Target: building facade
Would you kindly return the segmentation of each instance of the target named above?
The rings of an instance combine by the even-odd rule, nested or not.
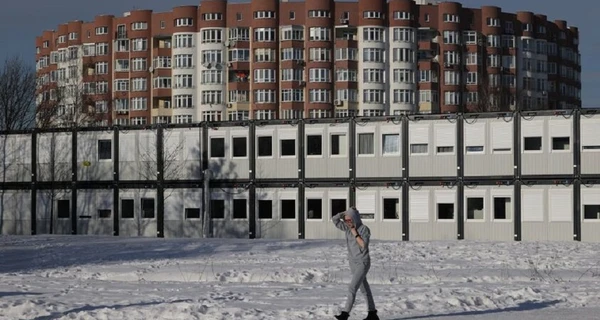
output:
[[[171,12],[155,13],[149,10],[134,10],[119,17],[108,15],[97,16],[92,22],[75,21],[59,25],[56,31],[44,31],[36,40],[40,106],[52,109],[56,118],[78,115],[90,123],[100,125],[125,124],[130,125],[252,119],[283,119],[393,115],[407,113],[441,113],[463,111],[491,111],[517,109],[569,109],[581,106],[579,31],[562,20],[549,21],[546,16],[529,12],[506,13],[497,7],[465,8],[458,2],[425,3],[408,0],[360,0],[353,2],[338,2],[331,0],[307,0],[303,1],[257,0],[229,3],[225,0],[202,0],[200,5],[176,7]]]

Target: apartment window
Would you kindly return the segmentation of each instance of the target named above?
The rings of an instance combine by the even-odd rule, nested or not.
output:
[[[272,138],[271,136],[259,136],[257,139],[257,156],[260,157],[272,157],[273,154],[272,149],[273,149]]]
[[[102,140],[98,140],[98,146],[97,144],[98,150],[98,160],[111,160],[112,158],[112,141],[108,139],[104,139]]]
[[[363,62],[369,62],[384,63],[385,61],[385,49],[375,48],[364,48],[363,51]]]
[[[254,50],[254,61],[257,62],[275,62],[277,57],[277,53],[274,49],[260,48]]]
[[[233,137],[232,140],[232,157],[237,158],[242,158],[247,157],[247,138],[245,137]]]
[[[179,54],[174,56],[175,63],[174,67],[177,68],[191,68],[193,67],[192,56],[191,54]]]
[[[222,54],[222,50],[203,50],[202,53],[202,62],[203,64],[212,63],[222,63],[223,59]]]
[[[331,15],[330,11],[326,10],[309,10],[308,15],[309,18],[330,18],[331,16]]]
[[[331,103],[331,90],[323,89],[312,89],[310,90],[309,91],[309,101],[313,103]]]
[[[331,82],[331,73],[330,69],[315,68],[311,68],[309,71],[309,81],[314,82]]]
[[[202,93],[202,104],[211,104],[209,105],[218,104],[222,104],[222,91],[218,90],[203,90]]]
[[[419,102],[437,103],[438,101],[437,91],[433,90],[419,90]]]
[[[129,60],[127,59],[117,59],[115,62],[115,71],[119,72],[120,71],[128,71],[129,69]]]
[[[108,111],[108,101],[104,100],[100,100],[102,101],[96,101],[95,104],[95,112],[98,113],[107,113]]]
[[[259,120],[266,120],[275,119],[275,111],[271,110],[256,110],[254,113],[254,119]]]
[[[191,95],[175,95],[174,97],[173,95],[174,107],[177,108],[192,108],[193,106],[193,96]]]
[[[500,27],[501,25],[500,20],[499,18],[495,18],[487,17],[486,20],[487,26],[494,27]]]
[[[129,80],[127,79],[118,79],[114,81],[114,90],[117,91],[129,91]]]
[[[254,33],[255,37],[255,41],[262,42],[272,42],[277,40],[276,34],[276,30],[273,28],[256,28]]]
[[[68,36],[68,39],[71,40],[77,40],[78,38],[78,33],[74,32],[70,32]]]
[[[356,82],[358,81],[357,70],[353,69],[338,69],[340,68],[336,69],[336,78],[335,80],[339,82]]]
[[[281,49],[281,59],[282,61],[295,60],[304,60],[304,49],[302,48],[285,48]]]
[[[147,22],[135,22],[131,24],[131,30],[145,30],[149,27],[148,26]]]
[[[415,33],[413,28],[394,28],[393,31],[393,41],[400,42],[411,42],[411,43],[415,41]]]
[[[447,31],[447,30],[443,32],[443,40],[445,44],[460,44],[460,31]]]
[[[363,29],[363,41],[375,41],[379,42],[384,41],[385,32],[383,28],[371,27],[367,27]]]
[[[460,83],[460,73],[456,71],[444,71],[444,83],[447,85],[459,85]]]
[[[131,40],[132,44],[132,51],[146,51],[148,48],[148,40],[144,38],[136,38],[138,39],[133,39]]]
[[[233,50],[229,50],[229,57],[228,61],[232,62],[236,62],[238,61],[240,62],[249,61],[250,54],[250,50],[248,49],[231,49]]]
[[[411,12],[403,11],[394,11],[393,14],[393,19],[396,20],[412,20],[412,16]]]
[[[137,97],[135,98],[131,98],[131,109],[134,110],[147,110],[147,98],[143,97]]]
[[[108,55],[108,43],[97,43],[96,46],[96,55],[99,56],[104,55]]]
[[[330,41],[331,39],[331,30],[330,28],[320,27],[311,27],[309,30],[309,40],[312,41]]]
[[[202,121],[221,121],[222,119],[222,113],[221,111],[213,110],[211,111],[203,111],[202,114]],[[190,121],[191,123],[191,118]]]
[[[385,102],[385,90],[373,89],[367,89],[363,90],[363,103],[376,104],[384,104]]]
[[[146,91],[147,89],[147,79],[145,78],[133,78],[132,81],[132,91]]]
[[[148,70],[147,63],[147,59],[145,58],[135,58],[133,59],[132,60],[132,67],[133,71],[144,71]]]
[[[255,69],[254,72],[254,82],[257,83],[271,83],[276,82],[276,70],[272,69]]]
[[[245,27],[236,27],[238,28],[233,28],[229,29],[229,40],[232,41],[249,41],[250,39],[250,32],[249,28]]]
[[[202,70],[202,83],[205,84],[219,84],[223,83],[223,72],[220,70]]]
[[[295,20],[295,13],[294,11],[290,11],[289,14],[289,19],[291,20]]]
[[[383,69],[364,69],[363,72],[363,81],[367,83],[385,83],[385,70]]]
[[[383,17],[383,13],[378,11],[364,11],[363,14],[363,18],[366,19],[382,19]]]
[[[157,89],[167,89],[172,87],[172,78],[170,77],[157,77],[153,80],[154,82],[153,87]]]
[[[229,102],[248,102],[249,100],[249,92],[246,90],[230,90],[229,93]]]
[[[357,61],[358,59],[358,49],[354,48],[336,48],[335,55],[335,57],[336,61],[345,60],[350,60]]]
[[[476,72],[467,72],[466,75],[466,84],[467,84],[471,85],[478,84],[478,73]]]
[[[176,27],[193,26],[194,19],[189,17],[187,18],[181,18],[175,19],[175,25]]]
[[[304,27],[302,26],[286,26],[281,28],[281,40],[284,41],[303,41],[304,39]]]
[[[95,73],[98,74],[107,74],[108,72],[108,62],[97,62],[95,65]]]
[[[275,11],[255,11],[254,14],[254,18],[257,19],[275,19],[276,15]]]
[[[175,117],[174,115],[175,123],[178,124],[192,123],[192,115],[176,115]]]
[[[405,48],[393,48],[393,56],[392,58],[394,62],[402,62],[413,63],[414,61],[415,53],[414,55],[414,50]]]
[[[202,31],[202,43],[217,43],[222,42],[222,30],[220,29],[206,29]]]
[[[117,40],[115,43],[115,51],[118,52],[128,52],[129,50],[129,45],[130,43],[128,39],[124,39],[126,40]]]
[[[357,102],[358,102],[358,90],[356,89],[338,89],[336,92],[336,99],[340,101]]]
[[[414,102],[414,95],[415,95],[413,90],[403,89],[394,89],[393,92],[393,102],[396,103],[413,104]]]
[[[202,19],[206,21],[214,21],[223,20],[223,14],[221,13],[206,13],[202,14]]]
[[[306,151],[308,156],[321,156],[322,154],[322,136],[320,135],[308,135],[306,137],[306,141],[307,149]]]
[[[488,67],[500,67],[501,61],[501,56],[497,54],[489,54],[488,57],[487,61]]]
[[[174,76],[175,82],[174,88],[193,88],[193,75],[183,74],[185,75],[176,75]]]
[[[343,156],[347,154],[347,138],[345,134],[331,134],[331,155]]]
[[[101,35],[108,34],[108,27],[106,26],[100,26],[102,27],[97,27],[95,30],[96,35]]]
[[[177,35],[174,35],[175,41],[174,48],[178,48],[193,47],[193,35],[191,34],[181,34]]]
[[[304,100],[304,90],[302,89],[282,89],[281,92],[281,102],[303,102]]]
[[[460,18],[458,15],[448,14],[444,13],[446,14],[443,14],[443,21],[446,22],[454,23],[458,23],[460,22]]]
[[[460,92],[458,92],[446,91],[444,97],[444,103],[447,105],[459,105],[460,103]]]
[[[490,47],[494,47],[499,48],[501,45],[500,35],[488,35],[487,38],[487,46]]]
[[[277,94],[276,90],[269,90],[264,89],[260,90],[255,90],[254,95],[254,99],[255,103],[276,103],[276,98]]]
[[[310,48],[309,51],[309,57],[310,61],[317,61],[326,62],[331,61],[331,58],[332,54],[331,49],[325,48]]]
[[[131,125],[146,125],[147,123],[147,119],[144,117],[133,117],[129,120],[131,121]]]
[[[159,56],[154,58],[154,68],[171,68],[171,57],[167,56]]]

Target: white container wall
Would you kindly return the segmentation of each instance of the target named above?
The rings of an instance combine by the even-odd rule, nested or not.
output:
[[[211,190],[210,208],[212,237],[221,238],[249,238],[249,219],[248,190],[240,188],[232,189],[215,188]]]
[[[157,142],[157,135],[155,130],[138,130],[124,131],[119,132],[119,176],[120,180],[155,180],[157,177],[157,163],[158,161],[156,152]]]
[[[283,125],[270,125],[256,128],[256,139],[255,143],[256,153],[256,178],[261,179],[273,179],[294,178],[298,178],[298,144],[297,137],[298,133],[297,126]]]
[[[120,189],[119,215],[119,235],[127,236],[157,237],[156,191],[143,189]]]
[[[344,239],[344,233],[333,225],[332,216],[340,212],[344,211],[349,207],[348,194],[348,188],[306,188],[305,191],[305,239]]]
[[[423,177],[456,176],[457,171],[456,124],[446,120],[423,120],[419,121],[410,121],[409,126],[409,173],[411,177]]]
[[[356,207],[361,214],[362,221],[371,229],[371,238],[381,240],[402,240],[402,192],[401,187],[393,187],[370,187],[363,190],[356,189]]]
[[[14,135],[5,134],[0,136],[0,176],[4,182],[18,182],[31,181],[31,177],[32,173],[31,168],[31,135],[22,134]]]
[[[209,168],[213,173],[212,179],[219,180],[242,179],[248,179],[249,175],[249,150],[248,146],[249,136],[248,138],[249,131],[248,127],[215,127],[208,130],[208,158]]]
[[[298,239],[298,216],[297,212],[298,202],[297,197],[298,193],[297,189],[278,189],[256,188],[256,217],[257,221],[256,226],[256,238],[281,239]]]
[[[165,189],[164,194],[164,233],[165,237],[190,237],[199,238],[203,237],[203,199],[202,194],[203,190],[198,188],[192,188],[188,189]]]
[[[465,232],[464,239],[475,240],[510,241],[514,240],[514,186],[465,186],[464,193],[464,228]]]
[[[317,123],[305,125],[305,149],[305,178],[345,178],[349,177],[349,128],[348,123]]]
[[[31,192],[28,190],[4,190],[0,192],[0,202],[2,206],[2,210],[0,212],[0,220],[2,220],[0,234],[4,234],[27,235],[31,234]]]
[[[113,146],[113,141],[114,133],[111,131],[96,131],[92,132],[78,132],[77,141],[77,176],[78,180],[85,181],[113,180],[113,165],[114,161]]]
[[[36,234],[45,234],[49,233],[56,234],[72,234],[71,209],[71,190],[63,189],[58,189],[54,190],[37,190],[36,223]]]
[[[580,124],[581,160],[581,174],[600,174],[600,140],[598,137],[598,132],[600,132],[600,115],[582,115]]]
[[[413,186],[409,191],[409,227],[411,240],[456,240],[458,235],[456,209],[456,188],[424,186]]]
[[[70,181],[72,177],[72,173],[71,169],[72,165],[72,133],[44,133],[37,136],[37,154],[38,158],[37,169],[37,177],[38,181]]]
[[[581,185],[581,217],[582,221],[581,234],[581,240],[588,242],[600,242],[600,186],[596,185]]]
[[[532,119],[524,118],[521,121],[522,135],[521,139],[522,165],[522,174],[525,175],[573,174],[573,125],[573,118],[556,117],[536,117]]]
[[[165,129],[163,132],[163,140],[164,180],[178,180],[182,179],[187,180],[196,179],[200,179],[202,174],[201,166],[200,135],[199,128],[191,128],[187,129]]]
[[[514,121],[512,118],[501,118],[495,119],[478,119],[467,119],[464,123],[464,172],[465,176],[512,176],[514,172],[514,149],[513,151]]]
[[[573,229],[573,189],[572,185],[554,185],[550,186],[538,185],[529,185],[523,184],[521,191],[521,201],[522,241],[570,241],[574,240]]]
[[[77,234],[94,235],[113,235],[113,227],[114,221],[113,217],[114,211],[114,202],[112,189],[103,189],[99,190],[93,189],[88,190],[79,190],[77,194],[77,212],[76,216],[77,222]]]
[[[356,177],[402,177],[402,157],[401,153],[402,147],[401,138],[402,125],[396,125],[392,123],[379,122],[373,123],[367,126],[359,122],[356,127]]]

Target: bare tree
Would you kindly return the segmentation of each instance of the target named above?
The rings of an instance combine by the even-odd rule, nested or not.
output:
[[[0,71],[0,130],[12,131],[17,130],[28,129],[32,127],[35,119],[35,100],[36,78],[35,68],[26,64],[19,56],[14,56],[6,59]],[[5,134],[0,134],[0,160],[2,163],[2,183],[7,182],[8,172],[18,159],[14,154],[23,146],[16,145],[14,140],[9,144],[9,135]],[[5,195],[6,191],[3,187],[0,191],[0,233],[2,232],[3,226],[5,207]]]
[[[183,158],[184,143],[181,139],[180,132],[166,129],[163,132],[163,155],[162,159],[163,165],[163,176],[165,180],[175,180],[183,178],[186,160],[188,160]],[[142,142],[140,145],[140,160],[142,167],[140,173],[142,179],[147,180],[157,180],[157,164],[158,166],[157,147],[157,130],[153,130],[154,135],[146,147]],[[166,194],[165,199],[169,196]]]
[[[487,73],[480,74],[480,82],[477,88],[477,100],[469,103],[467,103],[467,112],[477,112],[475,113],[486,112],[510,111],[514,108],[515,110],[521,102],[521,91],[516,86],[512,87],[502,82],[501,78],[496,81],[498,82],[491,82]]]

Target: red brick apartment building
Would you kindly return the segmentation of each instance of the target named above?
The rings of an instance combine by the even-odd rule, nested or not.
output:
[[[36,40],[39,101],[57,110],[57,118],[80,109],[94,115],[93,122],[98,125],[168,123],[249,119],[276,119],[393,115],[409,112],[440,113],[464,110],[478,111],[523,109],[561,109],[579,107],[581,103],[580,61],[578,29],[561,20],[548,21],[546,16],[529,12],[506,13],[497,7],[465,8],[458,2],[428,2],[421,0],[359,0],[352,2],[338,2],[331,0],[252,0],[230,3],[225,0],[202,0],[200,5],[175,7],[171,12],[154,13],[150,10],[134,10],[121,16],[99,15],[92,22],[73,21],[59,25],[56,30],[43,32]]]

